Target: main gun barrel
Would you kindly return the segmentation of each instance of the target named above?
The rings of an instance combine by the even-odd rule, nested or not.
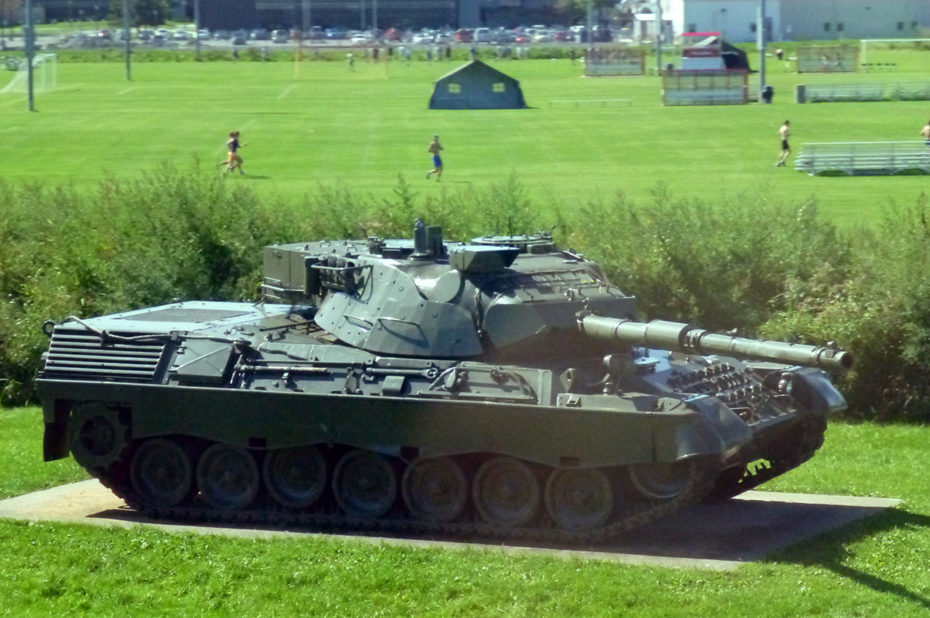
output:
[[[661,320],[645,322],[583,314],[578,320],[580,330],[590,336],[607,340],[616,340],[632,345],[706,355],[715,354],[790,364],[810,366],[836,371],[848,370],[853,364],[853,358],[850,353],[828,347],[773,341],[765,341],[714,333],[687,324]]]

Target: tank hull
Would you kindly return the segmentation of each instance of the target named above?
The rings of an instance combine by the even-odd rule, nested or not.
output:
[[[620,533],[692,502],[739,493],[755,483],[746,466],[761,459],[773,476],[802,462],[820,445],[830,405],[801,408],[784,395],[764,395],[765,375],[734,359],[693,359],[662,351],[645,351],[635,372],[607,388],[578,387],[579,380],[566,377],[580,359],[547,360],[536,365],[435,358],[391,357],[346,346],[320,332],[308,307],[199,302],[170,305],[58,325],[37,383],[44,407],[46,460],[71,455],[135,508],[178,519],[286,520],[319,528],[372,528],[587,542]],[[754,388],[761,394],[750,416],[719,391],[725,386],[733,392]],[[796,383],[818,382],[796,367],[790,370]],[[684,387],[670,385],[692,374],[701,376]],[[805,445],[798,452],[782,452],[785,443]]]

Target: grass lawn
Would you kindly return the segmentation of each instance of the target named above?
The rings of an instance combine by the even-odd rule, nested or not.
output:
[[[96,615],[217,613],[225,615],[285,615],[298,614],[348,616],[401,615],[708,616],[918,616],[930,609],[930,504],[923,467],[929,430],[923,427],[835,424],[829,427],[825,447],[813,460],[764,487],[775,490],[896,497],[905,499],[904,506],[776,554],[767,560],[724,572],[632,566],[587,560],[512,556],[481,550],[458,551],[390,546],[312,536],[296,539],[255,540],[168,533],[140,528],[124,530],[81,525],[0,521],[0,599],[0,613],[10,616],[91,613]],[[85,477],[72,460],[41,464],[41,413],[36,407],[0,411],[0,497]]]
[[[759,190],[771,190],[790,204],[816,199],[823,213],[841,223],[869,223],[890,200],[910,205],[926,189],[927,177],[818,178],[773,166],[778,153],[777,128],[787,117],[792,123],[795,153],[804,142],[915,140],[928,115],[926,102],[794,104],[793,94],[796,83],[918,81],[924,76],[915,60],[930,60],[930,52],[900,52],[899,71],[879,74],[813,75],[790,72],[787,62],[768,61],[768,80],[776,92],[773,105],[662,107],[658,77],[583,79],[581,65],[567,60],[495,61],[491,63],[519,79],[531,110],[430,111],[426,108],[434,79],[459,66],[460,62],[357,63],[353,73],[342,62],[135,63],[129,83],[122,63],[59,63],[59,90],[36,96],[37,113],[28,113],[24,95],[0,95],[0,130],[5,180],[94,185],[103,174],[133,175],[164,161],[209,169],[223,158],[227,131],[241,130],[247,177],[240,179],[264,194],[290,200],[322,183],[380,195],[392,190],[401,174],[425,192],[501,182],[513,174],[526,186],[537,207],[569,206],[594,196],[605,198],[619,192],[644,200],[659,183],[665,183],[675,196],[715,201],[723,195],[744,194],[749,207]],[[441,184],[421,178],[430,166],[425,147],[434,132],[443,138],[446,173]],[[553,100],[631,99],[631,104],[552,104]],[[759,76],[751,76],[753,91]]]

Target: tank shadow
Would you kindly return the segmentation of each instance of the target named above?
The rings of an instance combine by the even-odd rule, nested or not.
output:
[[[111,520],[161,525],[193,531],[232,530],[244,535],[275,531],[334,534],[394,540],[398,542],[431,543],[446,545],[491,545],[514,550],[560,553],[570,556],[580,552],[589,557],[627,562],[721,569],[734,568],[744,563],[762,560],[821,565],[881,590],[883,586],[893,590],[896,585],[844,566],[845,548],[849,543],[890,528],[930,525],[929,518],[890,508],[899,504],[898,500],[786,494],[752,491],[726,502],[694,506],[620,536],[601,543],[569,543],[461,537],[437,534],[390,533],[349,530],[328,530],[311,526],[214,524],[165,522],[153,522],[127,507],[110,509],[87,515],[88,519]],[[926,599],[912,594],[920,603],[927,603]]]

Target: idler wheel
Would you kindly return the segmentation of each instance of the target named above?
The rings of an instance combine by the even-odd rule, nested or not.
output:
[[[532,520],[538,510],[540,499],[540,489],[536,478],[531,468],[520,460],[510,457],[495,457],[483,463],[479,468],[474,479],[473,496],[475,506],[481,516],[486,522],[496,525],[508,527],[521,526]]]
[[[629,474],[633,485],[638,492],[646,498],[665,501],[674,499],[686,489],[692,481],[693,475],[693,464],[687,461],[670,464],[661,463],[634,465],[629,467]]]
[[[130,470],[131,482],[141,501],[147,506],[153,508],[171,508],[181,503],[190,493],[192,485],[192,465],[187,452],[175,442],[167,439],[151,439],[142,444],[133,455]]]
[[[559,527],[568,530],[590,530],[605,524],[613,509],[614,499],[610,483],[606,475],[600,469],[590,469],[561,469],[553,470],[546,483],[545,492],[545,504],[548,513]]]
[[[106,467],[119,460],[126,446],[128,435],[128,427],[119,409],[109,407],[101,403],[87,403],[79,406],[73,411],[68,427],[69,435],[68,439],[70,451],[77,463],[86,468]]]
[[[377,519],[386,513],[395,502],[397,494],[397,481],[395,473],[389,462],[381,455],[373,452],[358,449],[347,452],[338,462],[333,473],[333,491],[336,502],[349,517],[364,519]]]
[[[465,476],[460,467],[453,459],[445,457],[418,460],[408,467],[402,479],[402,493],[404,501],[410,512],[418,519],[434,522],[448,522],[457,518],[465,507],[468,495],[468,484]]]
[[[201,457],[198,463],[196,473],[197,485],[205,502],[218,510],[229,511],[241,510],[249,505],[254,499],[260,487],[260,474],[254,458],[247,450],[240,448],[217,443],[208,448]]]
[[[269,494],[280,504],[289,508],[300,509],[308,507],[316,502],[321,496],[326,486],[327,476],[326,462],[318,447],[303,446],[269,451],[263,466],[263,478]]]

